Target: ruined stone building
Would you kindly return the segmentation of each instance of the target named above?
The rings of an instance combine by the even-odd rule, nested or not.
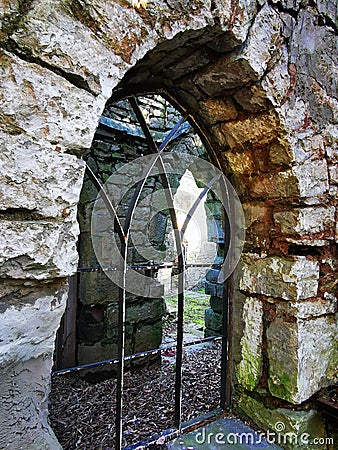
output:
[[[92,151],[101,154],[101,174],[105,174],[104,149],[95,144],[101,116],[111,104],[126,95],[162,94],[189,116],[209,152],[235,188],[244,210],[246,235],[241,259],[232,277],[231,310],[232,327],[230,336],[233,406],[263,429],[271,428],[281,415],[292,430],[305,431],[314,424],[324,434],[322,419],[313,406],[312,399],[321,389],[338,382],[337,309],[337,249],[338,235],[337,202],[338,193],[337,4],[335,0],[184,0],[150,1],[137,8],[132,0],[1,0],[1,43],[0,114],[1,120],[0,181],[0,316],[1,410],[0,447],[10,449],[56,449],[60,447],[48,423],[47,404],[56,333],[66,307],[70,277],[77,272],[79,261],[78,239],[80,228],[85,232],[85,168]],[[156,335],[162,304],[159,289],[154,317],[145,334]],[[213,297],[222,287],[210,274],[208,288]],[[106,337],[98,330],[95,343],[101,349]],[[114,309],[98,311],[115,322]],[[131,329],[134,352],[138,343]],[[88,317],[84,300],[83,321]],[[125,145],[126,161],[130,155]]]

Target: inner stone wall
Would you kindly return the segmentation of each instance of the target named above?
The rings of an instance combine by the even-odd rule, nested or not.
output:
[[[0,156],[1,204],[1,356],[2,402],[0,439],[10,449],[60,448],[47,422],[47,397],[55,334],[65,306],[68,276],[76,272],[78,260],[76,211],[84,173],[84,163],[80,156],[90,147],[103,107],[117,85],[134,92],[164,89],[190,112],[239,194],[246,214],[247,239],[242,260],[234,280],[233,308],[234,330],[232,351],[238,408],[263,428],[273,428],[281,413],[285,415],[286,431],[303,430],[319,417],[306,403],[321,388],[337,379],[337,254],[338,231],[336,207],[338,180],[336,69],[337,65],[337,9],[332,1],[237,1],[200,2],[192,1],[150,2],[145,8],[135,9],[130,2],[90,0],[35,1],[28,2],[1,1],[1,93],[0,104],[2,148]],[[299,404],[297,412],[290,409]]]
[[[80,228],[79,244],[78,303],[77,336],[76,348],[77,364],[81,365],[117,357],[118,299],[118,287],[102,272],[80,270],[100,267],[92,243],[93,229],[91,225],[94,203],[98,193],[90,178],[85,174],[78,210],[78,217]],[[145,137],[128,101],[124,99],[107,105],[100,120],[100,125],[96,131],[91,148],[83,154],[83,158],[102,185],[123,165],[130,163],[139,157],[150,153]],[[141,194],[138,209],[138,219],[133,222],[131,239],[129,240],[127,264],[132,265],[139,265],[138,273],[157,279],[158,268],[156,264],[163,262],[169,263],[176,258],[173,240],[169,235],[171,231],[169,212],[164,211],[158,212],[150,222],[154,212],[152,196],[159,189],[163,189],[159,176],[152,176],[147,182]],[[164,290],[162,283],[158,283],[156,291],[159,298],[148,298],[126,293],[126,355],[158,348],[162,339],[162,317],[165,313]],[[155,141],[160,143],[182,117],[162,96],[139,97],[139,103]],[[195,155],[202,155],[206,150],[190,126],[186,124],[173,139],[167,148],[170,152]],[[167,258],[163,261],[150,261],[138,252],[134,244],[136,234],[142,238],[143,248],[152,245],[157,251],[164,251]],[[132,188],[127,197],[120,203],[117,212],[123,224],[132,196]],[[174,199],[183,174],[170,174]],[[150,274],[149,269],[142,269],[141,265],[155,265]],[[121,178],[121,189],[127,182]],[[143,198],[147,196],[146,203]]]

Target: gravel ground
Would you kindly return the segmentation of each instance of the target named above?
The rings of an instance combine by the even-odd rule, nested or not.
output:
[[[53,377],[49,408],[50,414],[50,422],[64,450],[114,450],[114,432],[116,383],[113,378],[96,384],[91,384],[83,380],[79,376],[59,375]],[[124,388],[124,445],[137,442],[173,426],[175,363],[174,359],[163,356],[161,366],[153,366],[133,373],[128,371],[125,375]],[[219,407],[220,369],[221,342],[217,341],[195,351],[186,351],[184,355],[183,376],[183,421],[199,416]]]

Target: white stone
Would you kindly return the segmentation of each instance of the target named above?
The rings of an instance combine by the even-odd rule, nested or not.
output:
[[[235,8],[238,8],[238,11],[244,12],[241,14],[235,14],[235,17],[233,19],[233,26],[232,31],[234,35],[239,42],[244,42],[250,29],[252,22],[257,11],[257,2],[254,0],[239,0]],[[229,0],[226,6],[229,13],[224,21],[223,26],[226,31],[229,26],[229,22],[231,19],[233,12],[233,4]],[[226,2],[216,2],[218,10],[223,9]]]
[[[298,256],[293,259],[289,259],[277,257],[262,257],[245,254],[243,258],[243,266],[239,286],[242,291],[249,293],[255,293],[288,300],[297,300],[310,298],[317,296],[319,273],[319,263],[308,259],[304,256]]]
[[[89,148],[104,105],[104,99],[95,97],[84,90],[76,87],[60,76],[38,65],[21,60],[16,56],[5,52],[1,57],[2,69],[0,84],[2,95],[0,99],[0,111],[2,115],[1,128],[12,134],[26,133],[31,139],[45,139],[48,135],[48,140],[56,146],[72,150]]]
[[[56,151],[54,146],[45,142],[36,142],[31,138],[24,135],[5,135],[0,132],[0,138],[2,142],[2,148],[0,154],[0,183],[6,186],[0,197],[0,209],[5,210],[9,208],[16,209],[20,208],[29,210],[42,217],[61,219],[65,221],[74,220],[74,212],[79,200],[85,166],[85,162],[74,156]]]
[[[330,184],[334,184],[337,185],[338,183],[338,165],[334,164],[336,165],[333,165],[329,166],[329,172]]]
[[[324,140],[322,136],[314,133],[312,130],[308,130],[308,131],[297,134],[295,138],[292,139],[293,143],[292,147],[293,157],[293,161],[298,164],[306,163],[305,161],[322,159],[324,154]]]
[[[334,356],[334,349],[337,345],[338,331],[336,318],[334,316],[328,317],[323,316],[312,320],[298,320],[298,331],[299,349],[298,353],[299,369],[298,379],[299,401],[305,401],[318,391],[322,387],[328,384],[331,377],[332,366],[335,365],[336,373],[336,381],[338,377],[338,370],[337,361]]]
[[[337,336],[337,323],[334,316],[323,316],[314,319],[302,320],[298,319],[297,322],[287,322],[278,317],[271,325],[267,331],[269,366],[269,389],[273,395],[295,404],[299,404],[307,400],[321,388],[327,385],[332,376],[333,366],[336,362],[334,352]]]
[[[325,160],[319,161],[307,161],[303,164],[298,166],[293,167],[293,172],[297,178],[299,183],[300,195],[302,197],[313,197],[320,196],[328,192],[329,187],[328,176],[328,171],[327,164]]]
[[[264,73],[270,62],[277,54],[276,47],[280,32],[281,26],[281,21],[274,9],[266,4],[257,15],[254,22],[251,27],[243,49],[239,49],[230,55],[226,55],[211,68],[202,73],[198,73],[194,80],[195,84],[205,92],[210,95],[221,92],[224,89],[230,89],[243,86],[243,84],[258,80]],[[261,133],[261,137],[265,136]]]
[[[26,16],[24,24],[12,35],[12,39],[20,46],[29,47],[33,55],[38,55],[40,59],[53,67],[61,67],[66,74],[75,75],[96,95],[102,93],[106,99],[109,95],[130,65],[122,59],[121,55],[114,54],[101,37],[103,35],[117,42],[121,41],[131,33],[125,22],[128,10],[116,2],[96,2],[95,7],[87,6],[93,18],[100,22],[101,30],[101,36],[95,36],[93,32],[79,21],[68,15],[60,0],[47,0],[42,2],[36,2]],[[128,14],[133,14],[134,27],[140,26],[141,33],[141,22],[134,10],[130,9]]]
[[[48,396],[50,389],[50,373],[52,365],[52,355],[49,353],[31,359],[27,361],[15,363],[9,365],[1,371],[0,396],[1,400],[1,417],[0,440],[3,449],[10,450],[63,450],[48,422]]]
[[[329,163],[334,165],[338,163],[338,128],[336,124],[333,124],[327,123],[323,130],[323,136],[325,140],[325,150]]]
[[[0,276],[12,278],[31,278],[41,280],[56,277],[66,277],[75,273],[77,269],[78,257],[76,245],[77,238],[79,231],[78,225],[73,216],[73,223],[47,222],[0,221]]]
[[[65,307],[68,293],[65,287],[61,287],[54,295],[44,296],[37,298],[33,304],[28,304],[21,307],[10,306],[1,316],[1,322],[0,337],[1,341],[0,352],[0,367],[7,366],[15,362],[24,361],[39,357],[41,355],[51,355],[54,347],[55,336]]]
[[[290,86],[290,76],[288,70],[288,52],[286,46],[282,46],[280,50],[280,57],[277,62],[275,66],[270,70],[267,73],[262,80],[262,86],[266,92],[268,97],[271,101],[274,106],[278,107],[286,97],[288,90]]]
[[[329,232],[333,229],[335,216],[335,208],[330,206],[326,207],[314,207],[302,208],[279,212],[274,214],[274,220],[281,225],[281,230],[282,234],[292,234],[296,233],[301,236],[315,234],[325,232],[323,231]],[[294,227],[294,222],[296,223]]]
[[[262,358],[262,345],[263,323],[263,309],[262,302],[254,298],[247,298],[243,307],[243,315],[244,327],[243,334],[240,345],[241,351],[241,362],[236,366],[235,370],[238,382],[248,390],[253,390],[258,384],[261,374],[263,361]]]
[[[248,60],[250,67],[260,76],[262,76],[266,70],[268,65],[272,58],[276,53],[277,37],[279,37],[282,24],[279,16],[274,9],[267,4],[265,4],[259,13],[256,15],[255,20],[250,30],[243,54],[243,57]]]
[[[52,367],[56,331],[59,327],[60,321],[65,309],[68,294],[66,285],[63,280],[57,285],[53,283],[54,294],[49,287],[45,288],[41,287],[35,291],[33,286],[26,286],[29,292],[28,297],[16,305],[9,306],[0,316],[0,357],[1,377],[0,390],[2,422],[0,430],[0,439],[6,449],[11,450],[23,449],[56,450],[62,450],[48,422],[48,396],[50,388],[50,375]],[[52,292],[45,295],[44,290]]]
[[[289,130],[291,136],[298,129],[303,125],[307,112],[309,108],[307,103],[302,99],[297,97],[292,103],[288,101],[283,104],[279,109],[280,115],[279,113],[280,118],[283,122],[285,127]],[[306,134],[312,134],[312,131],[306,131],[305,135]]]
[[[319,233],[331,228],[334,223],[335,211],[335,207],[321,207],[317,208],[305,208],[299,210],[299,223],[296,228],[295,231],[302,235],[302,234],[315,233]]]
[[[309,301],[305,301],[285,303],[277,303],[276,308],[277,315],[288,314],[286,315],[291,315],[298,319],[307,319],[311,318],[318,317],[330,314],[335,314],[337,307],[337,299],[332,296],[328,296],[330,297],[323,300]]]

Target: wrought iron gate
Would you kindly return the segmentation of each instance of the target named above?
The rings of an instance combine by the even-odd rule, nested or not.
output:
[[[54,374],[64,374],[85,369],[113,364],[117,365],[116,433],[116,449],[120,450],[122,446],[122,412],[124,369],[126,361],[163,351],[167,348],[176,347],[175,400],[175,429],[163,431],[162,435],[166,440],[184,431],[185,427],[182,423],[182,357],[184,344],[183,340],[184,304],[184,279],[185,273],[189,266],[184,259],[183,236],[197,207],[216,183],[220,184],[224,202],[226,203],[224,218],[225,254],[224,258],[227,265],[231,264],[225,257],[231,253],[230,226],[229,212],[233,210],[227,184],[218,171],[204,187],[187,214],[183,226],[179,228],[172,190],[163,158],[168,145],[182,127],[186,125],[188,120],[192,120],[187,113],[183,113],[181,118],[167,135],[160,145],[157,145],[148,126],[136,96],[124,97],[129,102],[141,128],[152,156],[142,168],[142,175],[136,185],[123,224],[119,219],[116,207],[105,188],[96,175],[87,164],[87,174],[97,190],[100,198],[105,205],[114,224],[114,231],[118,236],[121,256],[119,264],[112,265],[105,267],[80,267],[77,272],[112,271],[118,274],[119,297],[118,304],[118,354],[117,358],[55,371]],[[172,344],[140,353],[129,355],[125,355],[126,311],[126,293],[129,289],[126,285],[127,270],[133,269],[138,270],[141,266],[142,270],[152,270],[165,267],[175,268],[178,274],[177,298],[178,302],[177,343],[173,346]],[[176,262],[157,265],[153,263],[131,266],[127,264],[127,254],[131,223],[146,181],[153,168],[157,168],[162,184],[174,234],[177,257]],[[231,315],[229,299],[231,288],[231,277],[224,281],[223,295],[221,377],[219,403],[221,411],[229,404],[230,395],[229,368],[228,362],[231,350],[228,337],[231,332],[229,319]],[[197,340],[189,345],[214,339],[214,337]],[[224,264],[213,265],[224,269]],[[128,448],[142,448],[139,446],[129,446]],[[149,439],[148,443],[154,442],[155,439]],[[195,425],[199,424],[197,419]]]

